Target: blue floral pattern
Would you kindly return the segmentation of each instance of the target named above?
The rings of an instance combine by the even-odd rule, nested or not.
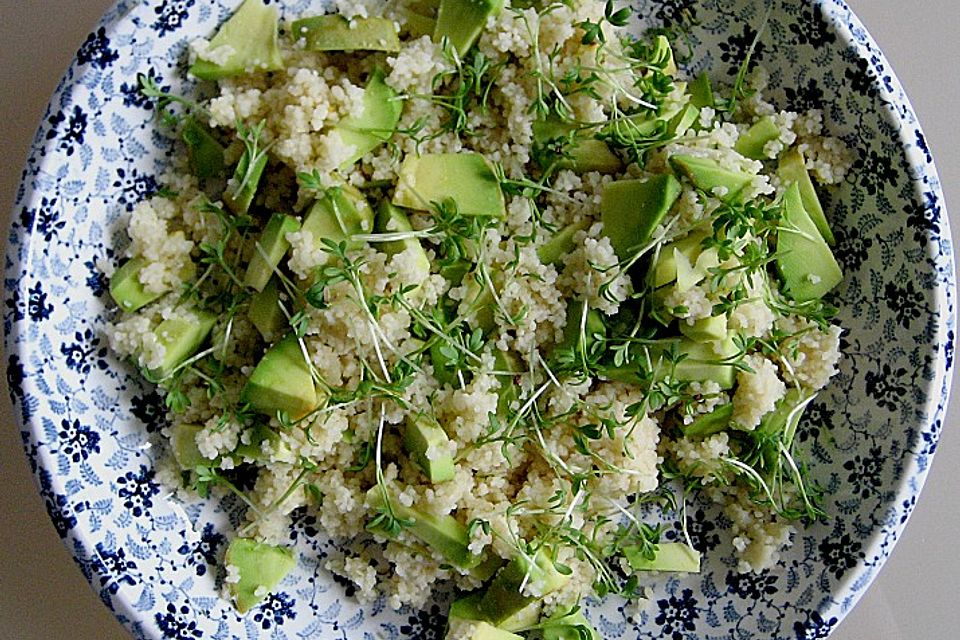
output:
[[[222,550],[238,519],[238,505],[228,500],[174,506],[153,478],[164,403],[131,368],[107,352],[103,329],[111,315],[97,261],[112,261],[126,210],[157,189],[170,141],[156,134],[155,110],[136,92],[135,75],[142,72],[174,91],[187,91],[181,65],[189,39],[210,33],[240,0],[120,0],[84,41],[44,117],[25,171],[9,236],[4,313],[9,387],[21,420],[25,448],[55,528],[103,599],[138,639],[442,638],[444,606],[395,613],[382,601],[359,606],[352,587],[323,568],[336,546],[319,534],[315,517],[299,513],[290,535],[299,557],[297,568],[262,606],[242,618],[219,596]],[[772,98],[789,109],[823,109],[830,129],[858,154],[855,169],[828,204],[846,277],[838,293],[845,355],[836,382],[810,407],[798,439],[833,518],[797,532],[795,544],[774,569],[760,575],[737,575],[723,518],[703,500],[689,506],[688,534],[708,556],[702,574],[651,580],[651,602],[638,612],[616,600],[587,601],[586,612],[604,637],[687,640],[825,638],[862,595],[890,553],[916,503],[942,427],[956,339],[954,265],[945,208],[933,160],[910,104],[882,52],[842,0],[772,0],[774,11],[753,59],[772,70]],[[708,69],[716,76],[734,72],[760,24],[755,1],[636,0],[641,15],[668,26],[692,17],[699,23],[690,37],[699,52],[691,72]],[[279,2],[289,16],[320,8],[309,0]]]

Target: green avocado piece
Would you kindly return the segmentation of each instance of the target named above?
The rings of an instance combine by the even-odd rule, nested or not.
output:
[[[577,232],[589,228],[591,221],[588,217],[578,222],[571,223],[553,235],[536,250],[541,263],[548,264],[559,265],[565,257],[571,253],[575,248],[574,238]]]
[[[713,108],[715,105],[715,100],[711,81],[709,75],[705,72],[701,72],[693,81],[689,86],[691,98],[691,104],[701,109],[707,107]]]
[[[292,216],[277,213],[271,216],[255,246],[255,250],[244,276],[244,285],[261,292],[273,276],[275,270],[289,249],[290,245],[285,235],[298,231],[301,224]]]
[[[232,183],[223,194],[223,201],[233,212],[242,216],[248,212],[257,191],[269,158],[266,152],[259,150],[256,156],[251,158],[250,150],[246,148],[239,160],[232,179]]]
[[[722,314],[717,316],[712,316],[695,320],[692,325],[681,319],[679,322],[680,333],[692,340],[702,342],[716,341],[724,339],[728,334],[728,321],[727,316]]]
[[[254,293],[251,297],[247,313],[248,318],[266,342],[272,342],[277,336],[288,324],[288,320],[280,305],[278,278],[271,278],[261,292]]]
[[[432,416],[426,413],[421,413],[415,416],[408,416],[405,422],[404,435],[404,445],[408,453],[429,479],[431,483],[436,484],[452,480],[455,474],[455,467],[452,455],[447,451],[432,458],[428,456],[431,447],[441,447],[445,450],[449,449],[448,445],[450,441],[449,437]]]
[[[658,63],[663,62],[661,67],[666,75],[673,76],[677,75],[678,71],[672,47],[668,38],[661,34],[656,36],[653,45],[653,50],[650,59]]]
[[[196,177],[203,179],[222,175],[225,170],[224,147],[211,133],[209,129],[192,117],[187,117],[185,121],[181,132],[181,136],[187,148],[189,164],[192,172]]]
[[[497,626],[531,604],[542,599],[535,596],[525,595],[520,591],[522,586],[536,585],[538,591],[544,596],[561,588],[569,580],[569,576],[561,573],[556,569],[553,562],[542,549],[532,558],[522,555],[516,556],[502,568],[487,588],[479,604],[479,612],[493,624]]]
[[[687,265],[695,265],[702,251],[702,243],[710,234],[707,230],[698,229],[690,232],[687,236],[662,246],[656,260],[651,266],[652,280],[653,287],[658,289],[676,281],[678,277],[679,268],[678,263],[681,255],[685,260]]]
[[[668,127],[668,131],[674,134],[687,130],[691,127],[698,121],[700,113],[700,108],[693,104],[686,104],[669,122]]]
[[[717,160],[681,154],[670,157],[670,162],[676,173],[684,175],[699,189],[710,195],[716,195],[714,189],[726,189],[725,193],[717,198],[727,203],[737,201],[743,190],[752,183],[754,176],[750,174],[723,168]]]
[[[394,133],[403,108],[403,102],[397,96],[395,91],[385,82],[383,70],[378,67],[371,73],[364,91],[362,112],[356,115],[350,115],[340,120],[334,128],[344,145],[355,147],[354,151],[339,167],[341,171],[348,171],[357,161],[389,140]]]
[[[125,312],[134,312],[159,298],[165,294],[147,292],[140,280],[141,270],[150,263],[140,255],[128,260],[115,270],[114,274],[110,277],[109,290],[111,296],[118,306]],[[193,280],[197,268],[193,262],[187,261],[179,275],[183,281]]]
[[[485,621],[469,621],[465,629],[458,628],[455,636],[456,640],[523,640],[523,637],[500,628],[498,628]],[[453,636],[448,635],[445,637],[452,640]]]
[[[192,424],[178,423],[169,427],[171,448],[175,460],[180,468],[185,471],[193,470],[199,466],[218,466],[218,460],[210,460],[201,453],[196,443],[196,435],[203,430],[202,426]]]
[[[439,6],[439,0],[406,0],[401,2],[399,8],[403,17],[403,25],[402,30],[412,39],[418,39],[425,35],[432,35],[436,27],[436,22]]]
[[[561,612],[542,622],[538,626],[542,634],[542,640],[588,640],[604,640],[586,618],[581,610],[577,608],[574,612],[565,614]]]
[[[326,238],[338,243],[346,240],[348,249],[354,250],[363,246],[364,242],[349,240],[352,235],[372,233],[374,223],[374,212],[365,198],[355,187],[347,184],[328,188],[322,198],[316,201],[302,223],[301,231],[310,231],[316,246],[320,246],[320,238]]]
[[[470,326],[474,328],[479,328],[486,334],[493,330],[496,325],[495,304],[495,299],[489,287],[482,283],[480,274],[476,272],[466,275],[462,283],[465,288],[465,294],[460,306],[460,312],[465,318]]]
[[[229,54],[217,63],[206,59],[199,59],[191,66],[189,73],[201,80],[213,80],[260,71],[276,71],[283,68],[283,61],[278,42],[278,10],[276,5],[267,6],[260,0],[246,0],[220,28],[216,34],[210,41],[209,51],[219,58],[224,51],[217,51],[222,47],[230,47]]]
[[[199,310],[194,312],[192,317],[175,317],[167,319],[161,322],[154,331],[159,343],[165,348],[164,355],[161,366],[149,371],[149,377],[156,380],[162,380],[167,378],[182,364],[197,352],[212,330],[216,321],[216,316],[211,313]]]
[[[799,303],[821,298],[843,280],[842,272],[829,247],[803,206],[798,183],[794,183],[785,193],[782,219],[778,227],[776,261],[787,294]]]
[[[645,180],[624,180],[611,182],[605,185],[601,198],[601,217],[604,233],[609,239],[618,257],[622,260],[628,259],[632,253],[650,241],[653,232],[679,197],[681,190],[680,182],[670,174],[653,176]]]
[[[357,17],[349,20],[338,14],[328,14],[301,19],[293,22],[291,29],[291,33],[295,43],[301,44],[306,51],[373,51],[396,52],[400,51],[400,43],[395,24],[392,20],[381,17]]]
[[[566,318],[562,340],[554,347],[558,351],[573,350],[574,354],[583,351],[589,352],[592,346],[597,340],[597,335],[606,336],[607,327],[599,310],[591,308],[587,310],[585,321],[583,316],[584,304],[582,300],[573,300],[568,303]]]
[[[268,440],[274,447],[281,446],[286,450],[287,446],[281,443],[279,435],[265,424],[261,423],[253,426],[249,433],[249,443],[240,442],[234,452],[236,458],[240,458],[235,463],[248,459],[260,461],[264,460],[263,443]]]
[[[495,354],[495,372],[500,384],[498,391],[497,415],[501,418],[506,418],[509,414],[510,406],[520,398],[518,386],[515,382],[515,376],[523,371],[521,362],[512,352],[497,350]]]
[[[809,173],[806,168],[804,156],[799,149],[793,148],[781,154],[778,170],[779,176],[784,185],[798,184],[804,209],[816,225],[826,243],[832,247],[835,243],[835,238],[826,219],[825,214]]]
[[[733,409],[733,403],[728,403],[718,406],[709,413],[699,416],[689,424],[681,427],[685,437],[706,437],[726,430],[730,425],[730,421],[732,417]]]
[[[573,133],[572,127],[553,119],[534,121],[533,126],[533,141],[540,146],[561,142],[564,153],[568,156],[559,160],[554,166],[560,169],[570,169],[577,173],[597,172],[604,173],[615,173],[623,169],[623,163],[617,155],[613,153],[605,142],[582,134]]]
[[[233,568],[240,580],[234,582],[226,581],[227,587],[235,602],[237,610],[242,614],[254,607],[264,598],[266,594],[273,590],[297,564],[291,549],[259,543],[249,538],[235,538],[229,543],[225,556],[225,566]]]
[[[455,600],[450,606],[448,618],[451,623],[458,620],[465,621],[488,622],[480,610],[480,602],[483,597],[483,592],[475,592]],[[527,630],[537,625],[542,608],[542,602],[538,600],[531,603],[497,625],[497,628],[503,631],[516,632]]]
[[[376,232],[381,234],[411,232],[413,228],[405,211],[386,201],[382,201],[378,207],[374,227]],[[415,237],[408,237],[402,239],[378,243],[378,247],[384,252],[391,256],[412,250],[421,273],[428,274],[431,269],[431,263],[419,239]]]
[[[295,334],[289,334],[265,352],[241,392],[241,402],[249,403],[254,410],[271,417],[282,411],[292,420],[298,420],[306,416],[317,407],[320,401],[311,372],[301,348],[300,342]]]
[[[735,356],[739,351],[732,338],[728,337],[722,340],[711,342],[704,342],[684,337],[680,339],[678,348],[679,352],[686,355],[675,367],[674,374],[677,379],[702,382],[713,381],[720,385],[721,389],[729,389],[733,387],[735,382],[735,367],[725,364],[718,364],[719,361]]]
[[[760,423],[756,429],[748,434],[754,441],[756,447],[760,450],[762,458],[759,464],[759,470],[769,472],[775,469],[781,453],[779,446],[780,442],[789,450],[801,418],[806,407],[814,397],[792,386],[777,403],[774,410],[763,416]]]
[[[643,556],[639,547],[628,546],[623,548],[624,556],[634,571],[660,571],[694,573],[700,573],[701,553],[684,543],[661,542],[657,546],[656,556],[652,560]]]
[[[734,147],[735,151],[746,157],[756,160],[763,160],[768,159],[764,149],[768,142],[779,139],[780,130],[771,116],[763,116],[745,132],[741,135]]]
[[[460,214],[470,216],[490,216],[498,218],[505,217],[504,197],[495,173],[481,154],[470,152],[456,153],[428,154],[419,157],[408,155],[402,164],[395,194],[392,201],[394,205],[417,210],[432,211],[434,207],[452,200]]]
[[[439,12],[433,36],[434,42],[441,42],[443,38],[447,38],[450,43],[461,57],[467,53],[479,37],[485,27],[489,17],[498,15],[504,6],[504,0],[440,0]]]

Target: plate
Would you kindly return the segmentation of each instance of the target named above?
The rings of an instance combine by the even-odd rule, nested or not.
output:
[[[5,325],[8,376],[29,459],[56,529],[103,600],[137,638],[442,638],[445,608],[439,601],[423,611],[392,611],[381,601],[361,607],[348,584],[333,577],[323,566],[335,546],[321,536],[312,517],[300,513],[290,534],[300,559],[296,570],[260,608],[241,618],[219,595],[218,582],[226,540],[239,518],[240,506],[230,501],[179,505],[153,480],[154,442],[163,421],[163,404],[130,367],[111,356],[103,331],[112,312],[98,260],[115,261],[123,213],[157,188],[172,145],[158,130],[152,108],[137,92],[137,73],[153,75],[161,85],[180,91],[186,43],[212,32],[238,1],[152,0],[117,2],[87,38],[53,98],[37,134],[14,211],[7,257]],[[893,549],[920,492],[942,427],[956,339],[954,274],[946,213],[933,159],[905,93],[882,53],[850,9],[840,0],[777,0],[755,56],[771,73],[772,100],[790,110],[823,109],[830,134],[841,136],[858,157],[852,172],[827,203],[838,238],[837,254],[847,276],[839,291],[844,355],[839,376],[809,409],[799,439],[832,518],[796,533],[794,544],[776,568],[761,574],[737,575],[723,526],[705,504],[693,505],[690,535],[709,557],[701,575],[653,579],[651,600],[640,608],[612,599],[587,602],[587,614],[605,638],[825,638],[863,594]],[[694,72],[708,68],[715,77],[733,74],[763,17],[763,3],[747,1],[648,0],[635,5],[652,22],[675,22],[684,10],[696,15]],[[316,1],[282,2],[287,16],[317,10]]]

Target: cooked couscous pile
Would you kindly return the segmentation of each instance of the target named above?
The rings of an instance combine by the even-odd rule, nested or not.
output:
[[[199,104],[165,94],[147,79],[143,86],[174,125],[184,152],[164,178],[165,191],[137,205],[129,216],[127,260],[110,275],[120,311],[108,334],[114,351],[130,359],[166,394],[170,451],[157,475],[187,496],[234,492],[248,502],[247,520],[227,554],[226,589],[244,611],[283,577],[254,575],[248,555],[269,552],[286,559],[291,511],[305,507],[344,550],[326,568],[355,582],[361,601],[385,595],[391,607],[422,606],[443,583],[474,593],[472,606],[452,612],[450,637],[470,638],[481,623],[516,631],[567,614],[588,593],[642,596],[645,570],[697,571],[699,555],[683,537],[668,543],[650,513],[683,520],[682,502],[697,490],[724,506],[742,571],[760,571],[775,564],[796,523],[818,517],[815,494],[790,448],[803,406],[836,374],[840,333],[822,296],[839,281],[829,229],[812,186],[839,183],[851,164],[843,144],[823,134],[821,113],[782,112],[764,99],[765,73],[757,67],[729,89],[677,72],[674,49],[661,33],[635,40],[623,28],[628,14],[598,0],[560,4],[469,2],[471,20],[444,18],[458,2],[379,3],[372,0],[334,2],[341,17],[288,16],[267,34],[259,24],[277,24],[276,9],[248,0],[214,38],[191,43],[194,76],[217,82],[217,96]],[[535,610],[527,624],[497,618],[497,608],[511,615]]]

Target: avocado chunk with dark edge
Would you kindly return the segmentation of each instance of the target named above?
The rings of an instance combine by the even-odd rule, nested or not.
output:
[[[733,412],[733,404],[728,402],[715,408],[709,413],[701,415],[694,419],[690,424],[681,426],[685,437],[706,437],[724,431],[729,427]]]
[[[272,342],[288,325],[288,320],[280,305],[279,286],[276,278],[271,278],[261,292],[254,293],[251,297],[247,313],[248,318],[266,342]]]
[[[467,53],[479,37],[485,27],[489,17],[498,15],[504,6],[504,0],[440,0],[440,6],[433,36],[434,42],[441,42],[443,38],[447,38],[450,43],[461,57]]]
[[[224,147],[212,134],[209,129],[201,124],[194,117],[187,117],[181,132],[181,136],[187,148],[190,169],[195,176],[201,179],[209,178],[222,175],[225,171]]]
[[[479,609],[482,615],[494,625],[498,625],[532,603],[541,599],[535,596],[522,594],[521,587],[535,585],[541,597],[559,589],[569,580],[569,576],[559,572],[545,550],[539,550],[532,558],[524,555],[517,555],[503,567],[490,584],[479,603]]]
[[[356,249],[363,246],[363,242],[349,239],[356,234],[368,234],[372,232],[374,223],[374,212],[365,197],[353,186],[345,184],[328,188],[322,197],[315,202],[302,223],[301,231],[311,233],[315,246],[321,246],[320,240],[324,238],[337,242],[347,241],[347,249]]]
[[[741,135],[734,147],[735,151],[746,157],[756,160],[763,160],[767,158],[765,150],[767,143],[778,139],[780,135],[780,130],[771,116],[764,116],[755,123],[745,132]]]
[[[392,201],[395,206],[431,212],[436,205],[444,205],[452,200],[460,214],[470,216],[489,216],[499,218],[505,217],[504,197],[498,180],[493,170],[481,154],[470,152],[429,154],[418,157],[411,155],[406,157],[401,167],[396,191]]]
[[[678,380],[702,382],[714,381],[723,389],[733,388],[735,381],[735,368],[726,363],[740,352],[731,337],[712,342],[701,342],[684,337],[649,346],[649,355],[654,366],[657,379],[662,379],[672,372],[674,378]],[[630,363],[621,366],[608,366],[601,370],[606,379],[636,384],[641,383],[636,364]],[[675,347],[677,356],[683,356],[673,367],[668,359],[670,349]]]
[[[604,235],[608,237],[618,257],[622,260],[628,259],[632,253],[649,242],[654,231],[681,194],[681,184],[670,174],[652,176],[645,180],[622,180],[609,183],[604,187],[601,198],[601,217]]]
[[[542,640],[604,640],[586,618],[581,609],[577,608],[572,612],[560,611],[542,622],[537,626],[541,630]]]
[[[691,104],[699,108],[709,107],[712,108],[716,105],[711,81],[709,76],[706,72],[702,72],[689,84],[689,90],[691,97]]]
[[[290,334],[268,349],[255,368],[241,392],[241,401],[250,404],[255,411],[273,417],[279,412],[284,413],[292,420],[300,420],[318,407],[320,401],[311,372],[301,348],[300,341],[295,334]]]
[[[219,461],[206,458],[200,451],[196,441],[197,434],[203,430],[203,426],[183,423],[178,423],[170,426],[170,444],[175,461],[182,470],[189,471],[201,466],[216,466]]]
[[[451,605],[448,616],[451,623],[457,620],[469,621],[488,622],[480,610],[480,602],[483,597],[483,592],[474,592],[456,600]],[[504,631],[517,632],[529,629],[537,625],[539,620],[542,607],[542,602],[538,600],[520,610],[512,616],[502,621],[497,627]]]
[[[226,581],[227,587],[235,602],[237,610],[242,614],[254,607],[286,577],[296,564],[293,553],[291,549],[259,543],[249,538],[235,538],[228,546],[225,556],[225,566],[232,568],[238,581]]]
[[[432,416],[427,413],[421,413],[415,416],[408,416],[405,423],[404,432],[404,444],[407,452],[429,479],[434,484],[452,480],[455,474],[455,467],[452,455],[448,450],[450,440],[448,436]],[[443,453],[436,451],[438,447],[444,449]]]
[[[338,14],[329,14],[300,19],[293,22],[291,32],[295,43],[302,44],[304,51],[373,51],[396,52],[400,50],[400,43],[394,21],[383,17],[357,17],[349,20]]]
[[[362,111],[355,115],[351,114],[339,121],[334,128],[344,145],[354,147],[353,153],[340,164],[340,171],[347,171],[359,160],[368,153],[376,149],[389,140],[393,134],[401,115],[403,103],[397,96],[394,90],[385,83],[383,70],[378,67],[371,73],[364,91],[362,102],[363,106]]]
[[[208,337],[216,322],[216,315],[205,311],[198,310],[186,315],[168,318],[160,323],[154,331],[158,341],[164,348],[164,355],[160,366],[149,371],[149,377],[156,380],[163,380],[173,374],[182,364],[199,351],[200,347]]]
[[[549,168],[570,169],[577,173],[585,173],[594,171],[602,173],[615,173],[623,169],[623,163],[617,155],[613,153],[605,142],[582,134],[575,133],[571,127],[554,119],[538,121],[533,122],[533,140],[541,148],[560,146],[562,156],[553,163],[553,167],[545,166],[540,167],[545,170]],[[551,164],[541,160],[539,164]]]
[[[778,169],[778,173],[784,185],[794,183],[798,184],[804,209],[813,221],[828,245],[832,246],[836,243],[834,236],[826,219],[824,211],[809,173],[806,168],[804,156],[799,149],[794,148],[787,151],[781,155]]]
[[[379,234],[401,233],[412,232],[413,228],[405,211],[386,201],[382,201],[378,207],[375,222],[375,231]],[[408,251],[413,252],[420,273],[429,274],[431,267],[431,263],[419,239],[415,237],[405,237],[405,238],[378,243],[377,246],[385,253],[392,256]]]
[[[572,223],[560,230],[552,236],[537,249],[538,257],[543,264],[548,264],[559,265],[567,255],[568,255],[576,248],[574,239],[577,232],[589,228],[591,220],[586,218],[578,222]]]
[[[679,323],[680,333],[694,341],[707,342],[721,340],[725,338],[728,334],[728,323],[726,315],[722,314],[717,316],[711,316],[695,320],[691,325],[685,320],[680,318]]]
[[[782,218],[778,228],[777,237],[776,262],[787,294],[798,302],[820,299],[842,281],[843,277],[841,270],[829,247],[803,206],[798,183],[794,183],[785,193]]]
[[[432,35],[436,27],[436,23],[439,6],[439,0],[402,0],[400,4],[400,10],[403,14],[404,22],[402,29],[410,38],[417,39],[425,35]]]
[[[217,63],[201,58],[192,65],[189,71],[193,76],[205,80],[215,80],[260,71],[275,71],[283,68],[283,61],[278,42],[278,10],[276,5],[267,6],[260,0],[246,0],[220,28],[214,37],[210,40],[209,51],[215,52],[222,47],[230,47],[229,54],[224,61]]]
[[[672,156],[670,162],[676,172],[685,176],[699,189],[710,195],[714,195],[724,202],[730,203],[738,201],[744,189],[753,182],[754,176],[747,173],[727,169],[721,166],[720,162],[711,158],[706,158],[681,154]],[[722,195],[718,195],[717,190],[722,191]]]
[[[256,194],[269,158],[265,151],[258,149],[256,155],[251,155],[251,149],[245,149],[238,162],[231,182],[223,195],[223,201],[233,212],[241,216],[248,212]]]
[[[634,571],[660,571],[694,573],[699,573],[700,569],[701,553],[684,543],[662,542],[657,545],[657,549],[654,558],[650,559],[643,555],[638,547],[624,547],[623,554]]]
[[[148,263],[145,258],[138,256],[128,260],[115,270],[109,281],[109,291],[112,298],[121,309],[126,312],[134,312],[161,297],[165,292],[155,293],[146,291],[140,280],[141,271]],[[185,281],[191,280],[195,276],[196,268],[193,262],[186,261],[179,275]]]
[[[284,214],[274,214],[270,218],[254,248],[254,252],[244,276],[244,285],[252,288],[258,291],[262,291],[274,274],[275,270],[291,246],[286,237],[288,233],[297,232],[300,228],[300,224],[295,217]]]

